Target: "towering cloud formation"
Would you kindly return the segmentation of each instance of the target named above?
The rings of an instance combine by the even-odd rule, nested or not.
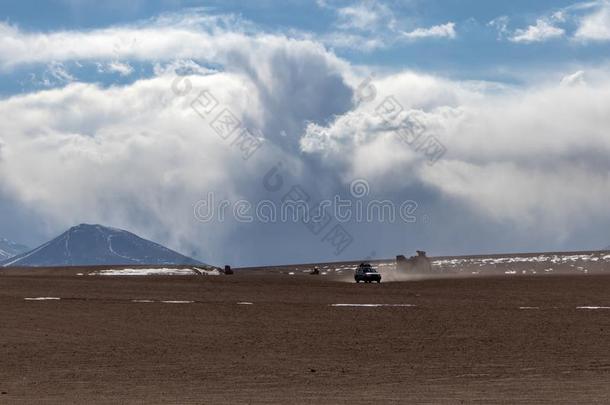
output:
[[[408,73],[393,75],[377,82],[377,92],[382,95],[393,95],[404,108],[401,125],[408,126],[410,122],[416,122],[443,142],[447,148],[447,154],[433,166],[426,164],[424,155],[401,140],[396,127],[388,126],[379,113],[379,102],[364,105],[336,119],[327,128],[311,125],[300,143],[304,151],[323,154],[334,170],[342,170],[345,178],[362,177],[375,180],[391,188],[404,187],[411,183],[421,183],[437,190],[444,196],[459,200],[495,221],[508,221],[524,229],[545,229],[553,238],[568,237],[570,231],[584,224],[591,226],[606,215],[604,200],[610,197],[610,163],[602,157],[610,151],[610,121],[602,106],[610,100],[610,77],[597,77],[598,82],[587,85],[582,79],[579,86],[567,85],[584,74],[580,72],[559,84],[548,84],[537,88],[488,93],[464,84]],[[401,177],[387,175],[402,173]]]
[[[0,64],[7,70],[21,64],[84,59],[121,67],[125,75],[134,61],[158,63],[153,74],[126,85],[107,87],[77,81],[54,89],[9,97],[0,101],[0,192],[13,210],[22,210],[48,225],[48,235],[80,222],[102,223],[128,229],[211,263],[234,261],[240,264],[333,258],[301,224],[236,224],[229,210],[224,221],[202,223],[193,218],[194,205],[211,191],[220,199],[257,201],[280,198],[263,186],[263,179],[272,167],[281,167],[285,188],[298,184],[320,199],[346,194],[353,179],[367,179],[373,198],[418,201],[417,217],[429,219],[415,224],[347,224],[356,241],[341,257],[353,258],[375,253],[384,257],[405,249],[405,243],[425,245],[434,252],[448,252],[509,249],[592,246],[608,226],[610,119],[606,113],[610,100],[610,77],[601,73],[576,85],[544,82],[528,88],[507,88],[483,82],[462,82],[406,71],[376,76],[374,97],[361,97],[359,85],[366,76],[317,42],[261,33],[234,21],[164,18],[138,25],[81,32],[29,33],[3,24],[6,41],[0,41]],[[235,140],[212,124],[217,113],[226,109],[263,144],[247,161]],[[416,125],[442,143],[447,152],[432,166],[423,152],[406,144],[395,135],[405,124]],[[379,114],[382,102],[391,96],[401,105],[400,121],[389,123]],[[218,105],[213,115],[204,114],[211,96]],[[487,236],[490,231],[504,231],[495,243]],[[184,75],[176,82],[176,71]]]
[[[61,88],[11,97],[0,102],[0,132],[7,146],[2,148],[0,164],[2,192],[47,220],[53,229],[87,220],[127,227],[191,252],[198,252],[207,258],[220,260],[224,256],[225,237],[232,227],[231,222],[202,225],[193,218],[193,206],[208,190],[217,193],[217,199],[253,198],[264,192],[260,182],[263,175],[276,161],[284,160],[288,169],[298,153],[298,138],[308,122],[324,123],[334,115],[345,113],[352,105],[352,90],[345,82],[346,64],[314,42],[293,40],[279,36],[254,36],[223,32],[213,37],[198,32],[191,37],[172,41],[173,30],[141,28],[129,31],[129,35],[140,38],[136,53],[142,58],[154,59],[162,47],[153,46],[155,38],[170,35],[162,40],[172,44],[187,43],[191,51],[184,51],[186,55],[197,58],[200,63],[180,63],[157,69],[157,75],[125,86],[103,88],[96,84],[74,83]],[[203,118],[190,105],[203,90],[209,91],[221,106],[241,121],[241,126],[257,134],[264,144],[252,159],[245,161],[234,144],[234,138],[223,139],[211,125],[212,116]],[[121,39],[122,29],[117,34],[107,30],[80,35],[76,33],[49,34],[45,39],[27,39],[55,44],[59,49],[48,49],[53,57],[63,55],[62,41],[69,41],[77,57],[104,57],[98,51]],[[174,68],[191,67],[215,61],[217,70],[191,69],[183,82],[176,85]],[[175,49],[166,54],[166,59],[182,52]]]

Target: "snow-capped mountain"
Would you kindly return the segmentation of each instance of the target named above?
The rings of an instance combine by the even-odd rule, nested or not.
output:
[[[29,250],[29,248],[23,245],[16,243],[4,238],[0,238],[0,262],[1,262]]]
[[[134,234],[123,230],[96,225],[82,224],[70,229],[54,239],[32,250],[13,257],[0,263],[4,267],[45,267],[110,265],[204,265],[199,261],[183,255],[158,244],[141,238]]]

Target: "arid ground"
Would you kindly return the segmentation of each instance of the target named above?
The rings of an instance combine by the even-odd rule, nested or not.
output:
[[[67,272],[6,272],[0,276],[0,403],[222,403],[231,404],[266,403],[607,403],[610,397],[610,308],[610,276],[596,275],[465,278],[373,284],[338,283],[339,278],[239,270],[233,276],[120,277],[72,276]],[[336,304],[393,304],[385,306],[332,306]]]

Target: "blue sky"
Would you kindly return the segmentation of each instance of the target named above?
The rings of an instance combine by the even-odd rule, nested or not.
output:
[[[95,222],[128,229],[213,263],[256,264],[356,258],[369,255],[384,257],[421,248],[439,254],[598,248],[610,244],[606,203],[610,193],[607,156],[610,146],[607,107],[610,103],[610,4],[607,0],[579,1],[349,1],[132,1],[59,0],[0,2],[0,208],[0,235],[34,246],[79,222]],[[280,160],[292,180],[321,198],[347,194],[353,181],[364,180],[370,189],[369,199],[418,202],[417,223],[346,223],[352,234],[359,236],[349,248],[337,254],[297,224],[202,223],[193,217],[193,208],[209,191],[232,201],[243,199],[254,202],[277,197],[260,188],[261,178]],[[208,91],[264,141],[264,150],[248,161],[235,156],[235,148],[215,135],[210,126],[188,106],[202,89]],[[400,127],[415,120],[447,148],[445,156],[431,166],[417,150],[400,144],[393,129],[383,125],[378,114],[380,103],[390,97],[402,106]],[[177,74],[188,78],[194,90],[179,98],[171,89]],[[358,87],[368,79],[377,92],[374,100],[359,100]]]
[[[609,47],[607,41],[583,41],[574,39],[580,19],[596,7],[594,2],[552,1],[535,1],[488,2],[473,0],[359,2],[327,1],[248,2],[224,1],[136,1],[126,5],[119,1],[100,2],[71,0],[4,2],[0,3],[0,15],[4,16],[4,22],[18,27],[25,32],[81,31],[146,22],[163,15],[179,13],[230,14],[265,32],[308,35],[320,38],[338,34],[354,36],[355,45],[343,46],[330,40],[323,41],[337,54],[355,64],[375,66],[379,69],[411,69],[437,73],[459,79],[488,80],[516,84],[527,82],[533,73],[539,74],[562,65],[568,67],[578,63],[607,63]],[[3,94],[26,91],[36,86],[30,76],[35,73],[43,83],[45,67],[37,64],[3,72],[4,79],[1,88]],[[548,20],[550,25],[564,31],[561,35],[545,38],[543,34],[531,41],[514,42],[516,31],[534,27],[540,19]],[[431,36],[417,40],[404,40],[401,33],[438,26],[454,23],[455,37]],[[119,76],[95,75],[96,71],[85,63],[84,67],[72,66],[71,70],[82,80],[96,80],[107,83],[126,82]],[[378,16],[379,20],[367,26],[350,26],[353,16],[341,17],[341,10],[359,9],[368,14]],[[378,40],[384,44],[364,50],[358,46],[358,37]],[[137,68],[140,77],[149,74],[152,70],[143,65]],[[564,21],[558,21],[552,17],[557,13],[564,13]],[[506,32],[500,32],[499,20],[505,27]]]

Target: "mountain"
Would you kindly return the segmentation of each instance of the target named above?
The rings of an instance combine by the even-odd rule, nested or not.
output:
[[[132,233],[123,230],[96,225],[82,224],[70,229],[54,239],[33,250],[20,254],[0,263],[1,267],[53,267],[107,265],[205,265],[198,261],[180,254],[156,243],[143,239]]]
[[[1,262],[17,255],[25,252],[29,250],[29,248],[23,245],[16,243],[4,238],[0,238],[0,262]]]

